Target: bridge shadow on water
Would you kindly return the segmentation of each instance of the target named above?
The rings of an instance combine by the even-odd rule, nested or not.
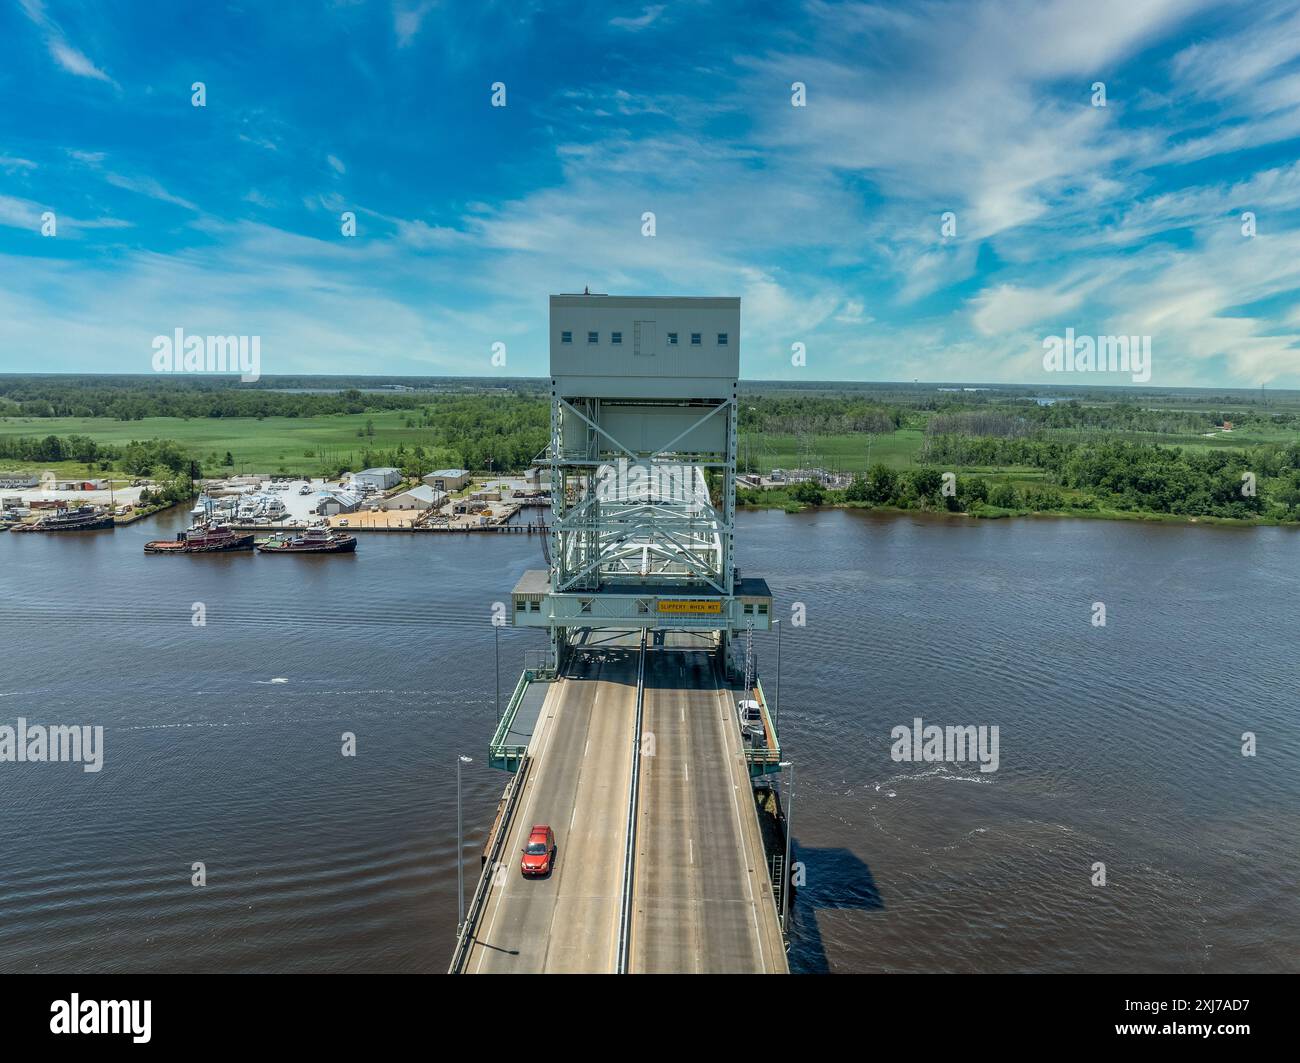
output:
[[[799,974],[830,974],[830,966],[817,916],[820,911],[839,910],[882,911],[885,906],[868,865],[847,848],[805,848],[792,843],[792,863],[804,865],[804,885],[796,888],[793,897],[793,908],[789,915],[791,944],[789,958],[791,972]]]

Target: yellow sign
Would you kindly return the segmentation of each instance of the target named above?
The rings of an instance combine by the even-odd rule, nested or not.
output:
[[[659,613],[682,614],[721,614],[721,601],[717,599],[665,599],[658,602]]]

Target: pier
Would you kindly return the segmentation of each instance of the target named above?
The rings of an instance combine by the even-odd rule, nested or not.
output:
[[[331,526],[352,533],[392,533],[489,534],[546,534],[547,525],[531,522],[520,524],[485,524],[481,525],[464,523],[454,525],[442,523],[405,526],[365,525],[341,525],[336,520]],[[281,532],[299,533],[311,526],[302,522],[270,525],[242,522],[230,523],[231,528],[238,531],[253,532],[269,535]]]

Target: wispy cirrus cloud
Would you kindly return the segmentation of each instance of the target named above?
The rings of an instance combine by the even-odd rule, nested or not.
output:
[[[40,230],[43,215],[51,210],[50,205],[12,196],[0,195],[0,225],[35,233]],[[113,217],[87,219],[61,213],[56,211],[55,218],[58,232],[63,235],[76,235],[85,230],[103,230],[131,228],[131,222]]]
[[[109,172],[104,175],[104,180],[111,185],[159,201],[197,212],[200,208],[187,200],[171,193],[154,178],[145,176],[132,176]]]
[[[42,31],[50,55],[63,70],[76,76],[100,81],[117,86],[117,82],[101,69],[80,50],[69,43],[61,27],[49,16],[42,0],[18,0],[27,17]]]
[[[610,19],[609,24],[614,27],[627,30],[636,31],[647,29],[658,21],[665,9],[664,5],[648,5],[642,9],[641,14],[635,17],[619,16]]]
[[[383,5],[330,4],[308,32],[294,19],[241,23],[240,35],[223,38],[220,18],[204,24],[215,55],[237,50],[243,64],[200,113],[158,77],[128,81],[129,53],[86,47],[127,82],[114,109],[59,137],[95,149],[69,153],[36,133],[6,145],[17,164],[1,170],[24,212],[48,195],[83,217],[131,217],[131,248],[88,229],[77,242],[38,241],[5,267],[31,280],[26,303],[60,350],[70,315],[122,337],[176,307],[207,321],[257,319],[276,331],[283,371],[482,371],[493,340],[509,339],[511,372],[545,372],[545,294],[579,290],[742,295],[744,374],[791,377],[790,343],[808,346],[808,376],[1041,381],[1041,334],[1061,329],[1155,335],[1157,384],[1299,382],[1296,235],[1300,230],[1300,18],[1284,0],[1221,7],[1205,0],[867,3],[810,1],[767,11],[727,0],[708,5],[455,6],[401,0]],[[274,57],[290,53],[320,76],[288,78]],[[72,83],[42,56],[50,94]],[[510,106],[490,107],[489,85],[506,81]],[[0,334],[0,348],[22,364],[24,346]],[[342,211],[359,219],[355,238],[340,234]],[[1107,107],[1092,106],[1093,82],[1107,84]],[[791,83],[806,85],[806,107],[792,107]],[[1243,212],[1256,215],[1256,236],[1243,234]]]

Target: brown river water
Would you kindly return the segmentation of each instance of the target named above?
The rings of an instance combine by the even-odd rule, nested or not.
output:
[[[1300,971],[1300,663],[1300,532],[1058,520],[973,521],[828,511],[740,513],[736,546],[742,572],[768,578],[784,623],[780,699],[783,747],[795,764],[793,838],[807,880],[791,916],[794,971]],[[74,764],[0,763],[0,971],[445,971],[456,921],[456,755],[475,757],[463,774],[468,882],[505,778],[483,763],[494,716],[492,607],[541,556],[536,537],[365,535],[354,557],[146,557],[141,545],[183,525],[173,514],[107,533],[0,536],[0,721],[103,725],[103,770],[91,773]],[[984,774],[972,763],[895,761],[890,730],[920,718],[927,724],[999,727],[999,769]],[[506,629],[500,639],[504,695],[541,636]],[[775,638],[756,639],[768,696],[775,691]],[[343,731],[357,735],[357,756],[340,756]],[[1242,733],[1255,734],[1257,756],[1242,756]],[[206,867],[207,885],[190,884],[196,860]],[[1105,603],[1107,625],[1093,625],[1095,602]]]

